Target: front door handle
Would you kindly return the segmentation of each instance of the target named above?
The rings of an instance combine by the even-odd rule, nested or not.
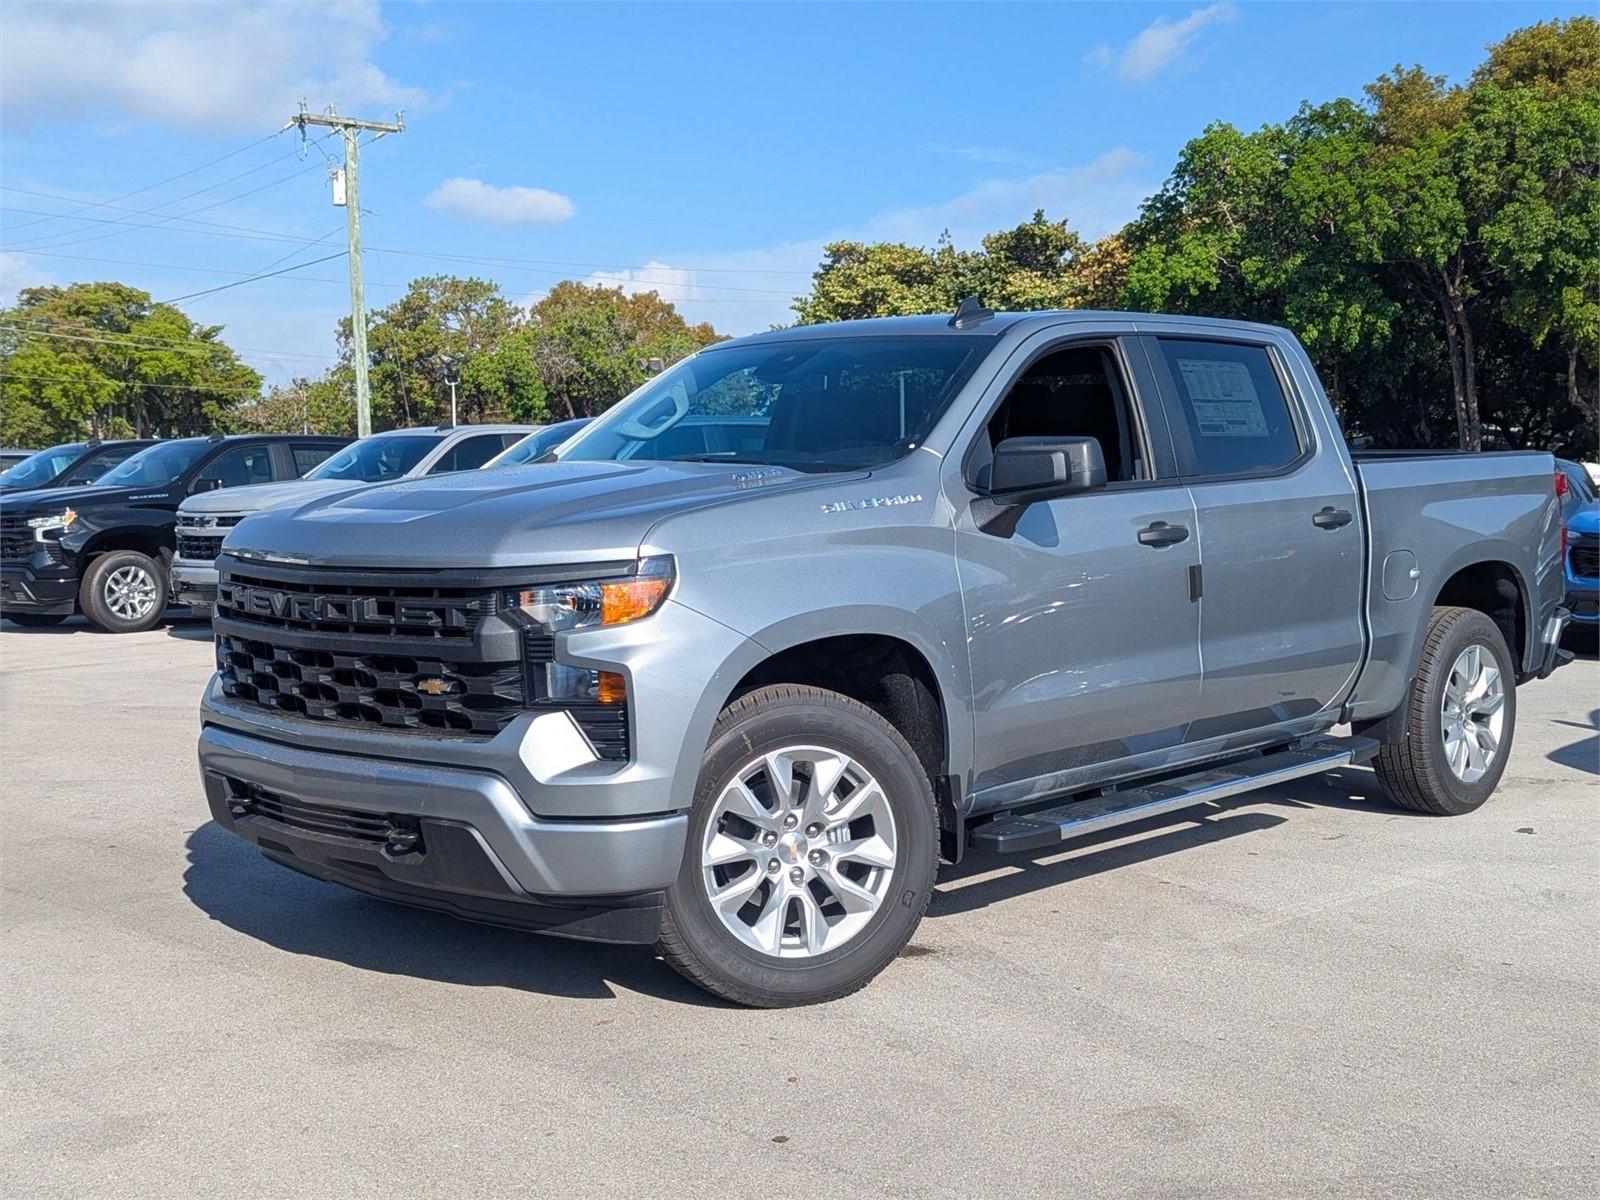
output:
[[[1319,528],[1331,530],[1339,528],[1352,523],[1353,515],[1348,511],[1326,506],[1313,515],[1311,519],[1313,524]]]
[[[1158,548],[1170,546],[1185,541],[1189,536],[1188,528],[1161,521],[1157,521],[1139,531],[1137,537],[1139,542],[1144,545]]]

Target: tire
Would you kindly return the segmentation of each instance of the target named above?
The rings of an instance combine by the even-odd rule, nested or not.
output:
[[[166,573],[159,561],[137,551],[123,550],[106,553],[93,560],[80,585],[79,606],[92,624],[107,632],[117,633],[141,632],[152,628],[162,620],[167,605],[168,583]]]
[[[0,618],[24,628],[40,628],[56,626],[68,619],[69,614],[23,613],[6,612],[0,611]]]
[[[1512,749],[1516,713],[1515,668],[1501,630],[1490,618],[1477,610],[1454,607],[1435,607],[1426,632],[1420,663],[1405,703],[1406,735],[1401,741],[1383,743],[1375,764],[1378,777],[1390,798],[1403,808],[1438,815],[1461,815],[1479,808],[1496,789]],[[1473,650],[1485,673],[1473,680]],[[1498,688],[1499,709],[1491,708]],[[1452,719],[1455,711],[1464,713],[1461,720]],[[1465,701],[1453,707],[1452,696]],[[1499,673],[1491,682],[1489,670]]]
[[[704,753],[681,872],[666,896],[658,951],[667,963],[698,986],[729,1001],[758,1008],[792,1006],[835,1000],[861,988],[892,962],[913,935],[931,897],[937,865],[938,823],[929,777],[903,736],[878,714],[852,699],[813,687],[777,684],[749,693],[722,710]],[[792,811],[773,784],[788,772]],[[712,900],[712,888],[723,889],[721,910]],[[740,889],[750,897],[738,907]]]

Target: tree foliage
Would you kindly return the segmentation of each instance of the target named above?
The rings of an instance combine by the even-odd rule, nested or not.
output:
[[[64,287],[25,288],[14,306],[0,310],[0,443],[32,446],[90,435],[177,436],[227,428],[233,408],[259,391],[261,377],[220,340],[221,327],[199,326],[174,306],[153,303],[148,293],[119,283],[79,283]]]

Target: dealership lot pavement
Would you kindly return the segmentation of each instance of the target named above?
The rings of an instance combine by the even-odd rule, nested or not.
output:
[[[1600,1187],[1600,896],[1600,665],[1591,654],[1521,693],[1517,747],[1501,793],[1476,815],[1448,821],[1391,811],[1364,770],[1306,781],[1027,862],[983,856],[950,870],[908,954],[865,992],[830,1007],[749,1013],[709,1001],[639,949],[606,949],[484,928],[386,905],[284,872],[208,822],[194,767],[196,701],[211,660],[208,628],[193,622],[117,639],[72,622],[54,631],[0,631],[0,965],[4,987],[0,1191],[9,1196],[165,1195],[932,1196],[1572,1196]]]

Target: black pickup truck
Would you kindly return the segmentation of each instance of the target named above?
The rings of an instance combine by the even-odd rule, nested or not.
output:
[[[133,632],[151,628],[161,620],[168,602],[168,567],[175,545],[175,514],[180,503],[191,495],[215,489],[295,479],[349,442],[349,438],[269,435],[213,436],[160,441],[129,458],[90,486],[53,488],[0,497],[0,615],[19,626],[59,624],[79,608],[92,623],[109,632]]]

